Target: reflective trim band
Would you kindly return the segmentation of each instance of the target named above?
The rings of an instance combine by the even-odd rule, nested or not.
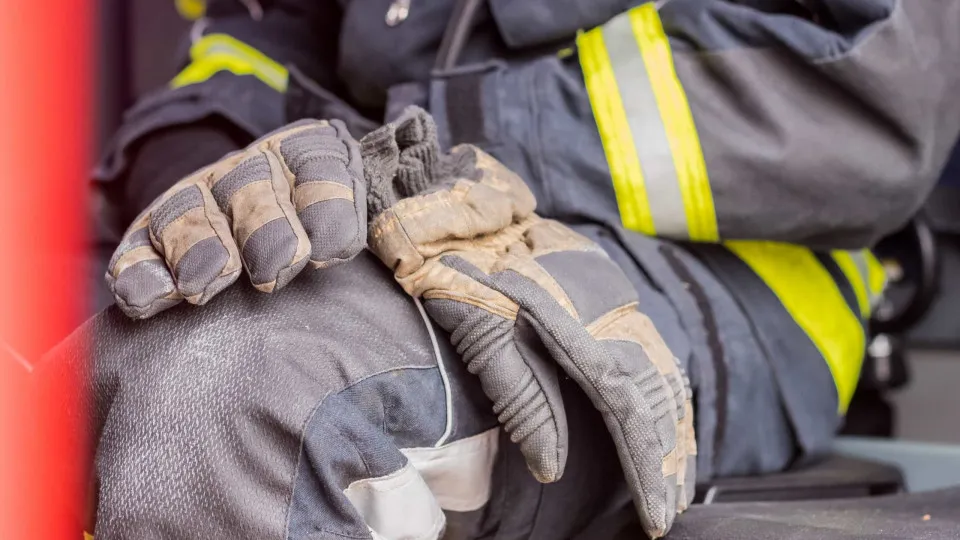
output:
[[[409,460],[401,469],[385,476],[363,479],[352,482],[343,492],[372,534],[373,538],[392,539],[408,538],[413,539],[438,539],[445,526],[445,516],[429,487]]]
[[[84,531],[83,536],[84,540],[94,540],[94,536],[93,535],[89,533]]]
[[[883,297],[888,282],[887,275],[882,263],[868,250],[864,250],[864,256],[867,268],[867,273],[868,295],[870,299],[871,308],[874,309],[878,306]]]
[[[499,441],[500,429],[495,427],[484,432],[437,447],[400,449],[423,479],[441,508],[448,511],[467,512],[478,510],[488,503],[492,492],[493,471],[499,449]]]
[[[585,78],[586,85],[609,167],[622,221],[625,228],[651,235],[656,233],[646,192],[645,181],[633,139],[601,29],[595,29],[589,32],[579,34],[577,39],[580,62]]]
[[[719,241],[719,235],[712,193],[698,135],[684,90],[675,71],[670,46],[654,4],[646,3],[614,18],[604,25],[579,35],[577,43],[587,89],[610,170],[624,227],[646,234],[693,241]]]
[[[275,90],[283,92],[287,89],[288,75],[287,69],[258,50],[226,34],[210,34],[200,38],[191,46],[190,55],[192,62],[171,81],[171,87],[177,88],[206,81],[215,74],[222,71],[228,71],[239,76],[252,75]]]
[[[194,21],[204,16],[206,11],[206,0],[175,0],[175,6],[178,13],[185,19],[190,21]]]
[[[866,261],[859,253],[846,251],[833,251],[831,254],[833,259],[840,268],[853,290],[856,297],[861,317],[865,319],[869,318],[871,309],[867,283],[868,278],[867,273]]]
[[[854,291],[857,298],[861,316],[864,320],[869,319],[873,311],[881,298],[886,285],[886,277],[882,265],[868,249],[859,251],[834,251],[831,255],[843,272]]]
[[[837,389],[840,414],[845,413],[858,382],[866,345],[865,333],[859,314],[853,312],[834,279],[808,248],[772,242],[732,241],[725,245],[752,269],[774,293],[795,322],[806,334],[820,352],[831,372]]]

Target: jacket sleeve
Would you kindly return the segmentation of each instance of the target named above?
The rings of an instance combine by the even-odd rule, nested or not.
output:
[[[577,43],[583,72],[624,224],[629,228],[667,238],[701,241],[752,239],[784,241],[819,248],[854,248],[867,246],[910,219],[928,195],[960,131],[960,101],[954,94],[960,83],[960,3],[950,0],[668,0],[636,7],[579,36]]]
[[[205,15],[194,22],[179,72],[165,86],[141,98],[126,114],[93,173],[93,196],[115,207],[98,226],[98,241],[107,246],[144,206],[179,178],[266,133],[301,118],[341,118],[358,138],[375,125],[337,97],[336,65],[341,11],[335,2],[315,2],[311,0],[277,0],[255,3],[232,0],[213,0],[207,3]]]
[[[96,181],[110,183],[127,176],[132,153],[154,134],[213,120],[253,139],[294,120],[308,116],[341,118],[358,131],[367,130],[369,122],[348,105],[337,98],[336,65],[341,10],[335,2],[316,2],[309,0],[280,0],[249,4],[258,8],[249,11],[244,3],[233,0],[214,0],[208,3],[206,16],[196,21],[189,35],[188,53],[181,64],[181,69],[167,85],[143,97],[125,114],[122,126],[114,136],[94,174]]]

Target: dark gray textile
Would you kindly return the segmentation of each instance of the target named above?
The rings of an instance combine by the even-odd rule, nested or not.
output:
[[[231,289],[201,309],[184,304],[148,321],[132,321],[113,308],[97,316],[52,355],[48,362],[77,362],[89,337],[93,348],[92,411],[99,499],[96,532],[97,539],[137,538],[282,539],[370,538],[368,529],[343,496],[343,488],[353,480],[395,470],[406,462],[399,449],[434,445],[446,424],[445,385],[454,399],[450,441],[461,440],[494,427],[497,421],[477,382],[438,334],[446,377],[444,382],[424,322],[411,300],[393,285],[380,263],[366,255],[346,265],[308,275],[270,297],[243,286]],[[600,417],[574,381],[561,378],[558,388],[571,413],[570,469],[560,482],[543,486],[530,475],[516,446],[502,433],[493,473],[490,502],[475,512],[447,512],[447,538],[550,539],[573,537],[629,497],[613,444]]]
[[[758,238],[804,243],[818,247],[863,247],[902,224],[925,200],[960,131],[960,109],[950,93],[958,81],[953,59],[960,47],[954,28],[960,12],[952,0],[917,3],[900,0],[731,1],[723,0],[670,0],[658,11],[671,46],[677,75],[686,92],[707,165],[722,238]],[[124,175],[129,151],[139,140],[165,128],[192,123],[215,115],[255,136],[302,117],[343,117],[357,138],[408,104],[423,104],[425,92],[445,143],[475,142],[541,187],[575,178],[584,185],[577,198],[561,192],[555,204],[538,192],[542,213],[554,218],[616,208],[606,162],[576,54],[566,54],[578,30],[594,27],[644,0],[530,0],[519,5],[503,0],[481,4],[456,70],[433,72],[437,49],[454,7],[452,0],[412,6],[401,23],[390,27],[384,19],[390,6],[371,0],[351,0],[330,4],[309,0],[269,3],[259,21],[234,0],[211,0],[206,34],[225,33],[253,46],[278,63],[291,66],[291,88],[285,96],[252,77],[221,72],[202,83],[159,92],[137,104],[109,151],[97,177],[106,182]]]

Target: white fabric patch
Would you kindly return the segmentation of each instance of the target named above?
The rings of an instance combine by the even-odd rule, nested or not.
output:
[[[370,479],[365,479],[353,482],[343,492],[360,514],[376,539],[391,540],[436,540],[443,531],[445,524],[445,517],[430,489],[409,461],[405,466],[396,472],[386,476]]]
[[[413,448],[400,450],[416,469],[443,510],[463,512],[473,511],[483,507],[490,500],[492,473],[498,449],[500,429],[496,427],[474,436],[433,448]]]

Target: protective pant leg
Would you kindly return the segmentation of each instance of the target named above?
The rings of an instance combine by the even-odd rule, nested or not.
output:
[[[364,254],[353,263],[304,276],[271,297],[244,287],[234,287],[202,310],[184,305],[145,323],[129,320],[113,308],[93,319],[84,330],[94,343],[93,408],[99,500],[95,532],[97,539],[202,538],[218,539],[435,538],[444,530],[444,538],[566,538],[596,526],[597,520],[630,502],[613,446],[598,414],[574,382],[562,381],[563,396],[571,423],[570,465],[564,478],[555,484],[540,485],[527,470],[518,449],[501,431],[476,378],[467,372],[442,333],[432,335],[416,304],[397,288],[380,264]]]

